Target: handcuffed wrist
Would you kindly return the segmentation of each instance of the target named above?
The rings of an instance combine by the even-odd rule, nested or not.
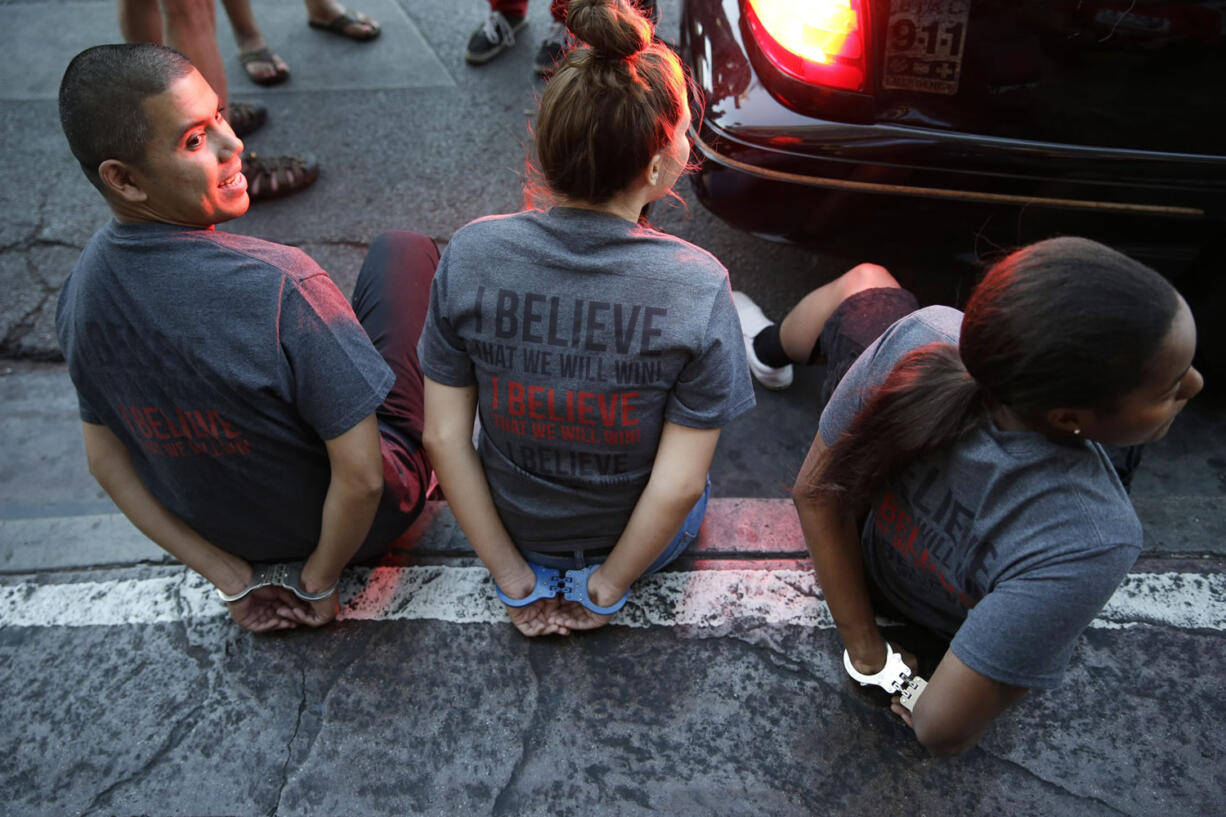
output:
[[[336,591],[337,586],[336,582],[324,590],[316,593],[308,593],[301,585],[301,573],[304,562],[288,562],[286,563],[264,564],[253,566],[252,578],[246,587],[236,594],[228,594],[218,588],[217,592],[222,601],[228,604],[239,601],[255,590],[267,586],[278,586],[290,590],[299,599],[311,602],[326,599]]]
[[[880,670],[885,664],[889,656],[889,646],[878,629],[874,626],[871,631],[866,630],[862,633],[845,634],[843,640],[853,664],[868,674]]]
[[[927,686],[927,681],[912,672],[903,660],[902,655],[894,651],[890,644],[885,641],[886,659],[884,667],[876,673],[868,674],[859,672],[853,665],[849,651],[845,649],[843,659],[844,667],[849,676],[863,686],[877,686],[892,694],[900,694],[900,704],[909,711],[912,711],[919,697]]]
[[[626,595],[627,589],[620,590],[612,583],[606,580],[598,568],[589,575],[588,580],[589,594],[594,604],[601,605],[613,604]],[[595,595],[590,594],[594,589]]]
[[[537,574],[529,564],[525,564],[522,572],[516,571],[508,575],[494,578],[496,586],[507,596],[516,599],[522,599],[533,593],[538,581]]]
[[[303,563],[302,569],[299,574],[297,584],[298,588],[309,595],[316,595],[319,593],[328,593],[337,587],[339,580],[339,576],[335,577],[329,582],[321,582],[313,581],[311,584],[321,589],[310,592],[307,588],[307,583],[304,579],[304,574],[308,575],[307,563]]]

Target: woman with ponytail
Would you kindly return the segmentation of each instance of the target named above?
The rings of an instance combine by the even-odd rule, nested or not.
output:
[[[602,626],[626,599],[631,582],[676,558],[698,532],[709,490],[706,475],[722,425],[753,406],[753,392],[726,271],[711,254],[638,223],[645,205],[668,194],[689,159],[687,79],[676,54],[652,40],[652,27],[627,0],[573,0],[566,16],[571,32],[583,43],[560,63],[542,98],[536,129],[536,154],[553,207],[476,220],[456,233],[440,259],[419,351],[426,380],[424,445],[455,516],[488,570],[515,626],[526,635],[559,634]],[[471,441],[475,414],[482,426],[476,449]]]
[[[933,306],[907,314],[906,295],[883,268],[866,266],[810,295],[775,329],[744,296],[738,296],[756,373],[778,374],[788,360],[805,360],[817,335],[834,371],[845,370],[822,414],[818,431],[794,487],[794,499],[818,578],[846,649],[847,670],[867,677],[882,671],[893,648],[884,641],[874,615],[904,619],[937,636],[942,645],[933,674],[916,700],[894,698],[893,709],[934,753],[955,755],[973,746],[994,717],[1032,688],[1053,688],[1065,672],[1076,638],[1104,606],[1140,552],[1142,528],[1103,446],[1135,446],[1160,439],[1204,382],[1192,364],[1197,332],[1187,305],[1167,281],[1147,267],[1084,238],[1060,238],[1025,247],[998,262],[974,291],[964,312]],[[839,357],[849,347],[855,360],[848,368]],[[855,344],[870,344],[857,357]],[[914,671],[915,657],[902,653]]]

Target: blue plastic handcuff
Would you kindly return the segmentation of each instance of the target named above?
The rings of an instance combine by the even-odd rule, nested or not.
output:
[[[610,615],[620,610],[625,604],[629,595],[628,591],[618,600],[612,604],[604,607],[595,604],[588,595],[588,579],[590,575],[600,565],[592,565],[579,569],[573,569],[566,571],[562,586],[565,599],[578,602],[588,609],[596,613],[604,615]]]
[[[536,577],[535,586],[528,595],[520,599],[509,598],[495,582],[495,589],[500,600],[509,607],[517,608],[524,607],[542,599],[553,598],[561,593],[564,599],[577,602],[597,614],[610,615],[620,610],[625,604],[629,595],[628,591],[617,601],[610,605],[602,607],[594,603],[588,595],[588,578],[598,565],[568,570],[563,574],[561,570],[528,563]]]

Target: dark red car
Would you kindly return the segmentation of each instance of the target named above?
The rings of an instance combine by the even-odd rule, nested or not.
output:
[[[704,161],[694,180],[700,200],[723,220],[759,235],[846,249],[846,242],[890,242],[919,254],[932,249],[979,258],[1056,233],[1089,235],[1156,266],[1173,277],[1198,312],[1203,349],[1213,368],[1224,371],[1226,304],[1226,2],[1170,2],[1078,0],[683,0],[680,49],[705,97],[695,148]]]

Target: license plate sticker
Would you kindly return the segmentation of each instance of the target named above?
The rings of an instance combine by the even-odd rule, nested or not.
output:
[[[957,93],[965,45],[970,0],[892,0],[887,34],[882,86],[888,88],[951,95]]]

